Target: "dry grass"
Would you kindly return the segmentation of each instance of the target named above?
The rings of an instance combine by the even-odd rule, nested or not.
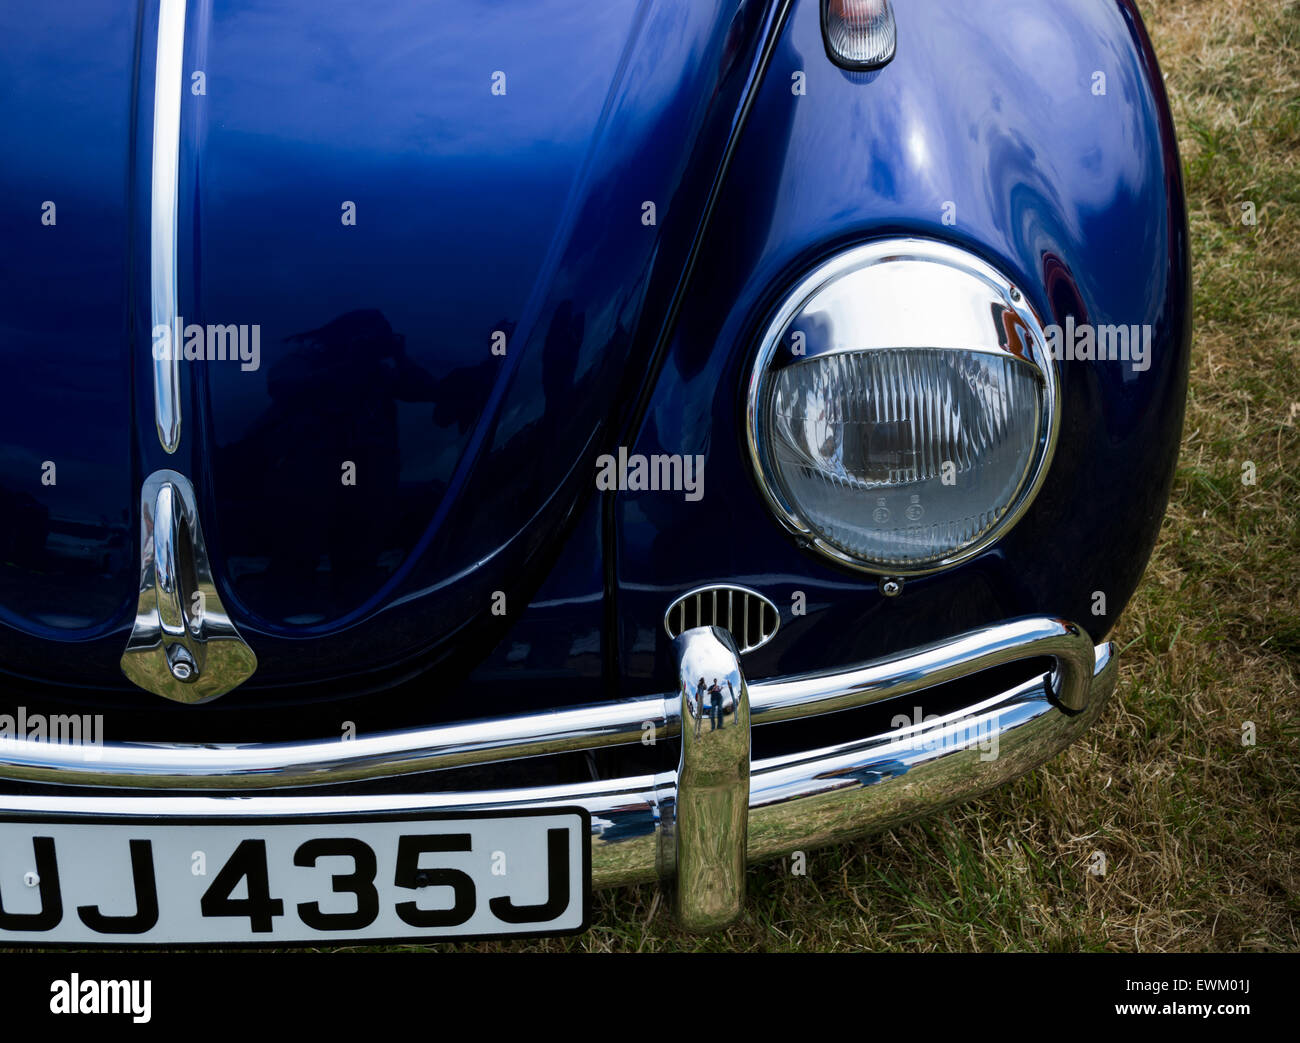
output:
[[[1300,482],[1300,380],[1296,360],[1300,327],[1300,6],[1294,0],[1150,0],[1142,5],[1172,96],[1187,177],[1195,264],[1196,348],[1182,454],[1167,521],[1145,580],[1116,630],[1124,668],[1115,701],[1094,731],[1055,761],[974,804],[855,844],[811,853],[805,878],[773,865],[751,871],[747,921],[722,935],[698,940],[675,931],[654,886],[597,895],[594,930],[578,940],[478,948],[621,950],[1093,950],[1188,951],[1291,950],[1300,948],[1297,679],[1300,644],[1297,581],[1300,537],[1293,511]],[[1095,851],[1106,856],[1104,877],[1087,872]],[[1258,224],[1243,225],[1241,203],[1254,202]],[[1257,484],[1242,484],[1244,461],[1256,464]],[[1256,726],[1256,745],[1242,745],[1246,721]]]

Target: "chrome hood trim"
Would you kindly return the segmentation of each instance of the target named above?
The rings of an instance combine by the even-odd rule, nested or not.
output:
[[[160,0],[155,75],[151,196],[151,330],[172,329],[177,315],[177,246],[179,146],[182,72],[185,38],[186,0]],[[160,360],[153,351],[151,343],[155,416],[158,439],[169,454],[177,451],[181,436],[178,345],[168,342],[169,349]]]

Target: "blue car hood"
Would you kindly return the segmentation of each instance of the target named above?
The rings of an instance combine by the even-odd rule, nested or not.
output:
[[[0,135],[11,141],[0,197],[6,251],[3,294],[0,485],[7,531],[0,553],[0,663],[14,673],[88,684],[115,684],[139,575],[139,487],[152,470],[171,467],[193,478],[209,555],[227,607],[260,660],[251,688],[337,678],[440,654],[471,634],[498,634],[550,566],[578,505],[595,490],[593,458],[617,442],[620,421],[640,392],[706,212],[770,12],[765,4],[590,4],[582,0],[385,5],[191,4],[187,13],[179,167],[177,328],[242,328],[243,357],[181,363],[182,446],[166,455],[155,433],[149,359],[149,193],[156,10],[135,23],[101,13],[82,21],[30,10],[4,27],[12,54]],[[41,226],[35,206],[47,196],[59,202],[57,226]],[[57,462],[57,483],[42,483],[44,461]]]

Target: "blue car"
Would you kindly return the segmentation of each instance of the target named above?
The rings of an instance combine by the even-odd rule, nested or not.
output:
[[[1190,265],[1180,161],[1159,67],[1132,0],[792,0],[346,4],[157,0],[129,6],[84,1],[3,12],[0,204],[0,946],[321,944],[579,933],[589,925],[591,888],[663,879],[685,928],[718,929],[742,912],[746,865],[896,824],[989,789],[1054,756],[1102,714],[1118,670],[1108,634],[1139,581],[1160,526],[1178,450],[1190,358]]]

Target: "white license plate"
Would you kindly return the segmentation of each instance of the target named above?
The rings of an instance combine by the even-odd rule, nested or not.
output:
[[[266,819],[167,819],[49,816],[0,819],[0,944],[264,944],[532,936],[575,933],[587,927],[590,890],[590,816],[581,808],[466,814],[339,815]]]

